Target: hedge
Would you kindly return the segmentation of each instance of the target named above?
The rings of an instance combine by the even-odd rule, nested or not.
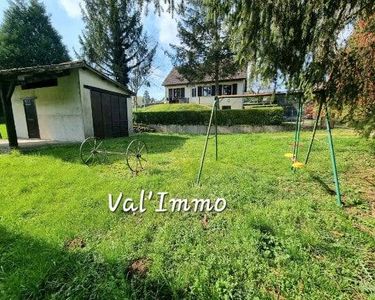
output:
[[[219,110],[217,118],[218,120],[218,125],[226,126],[237,125],[280,125],[283,121],[283,109],[280,107],[269,107],[267,108],[255,108],[240,110]],[[208,125],[211,112],[209,111],[161,111],[159,112],[134,112],[134,121],[140,124],[177,125]]]

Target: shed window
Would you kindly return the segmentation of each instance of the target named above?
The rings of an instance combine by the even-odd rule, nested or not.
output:
[[[57,78],[56,78],[44,80],[28,83],[22,84],[21,89],[22,87],[22,90],[34,89],[48,87],[53,87],[58,85],[58,81]]]

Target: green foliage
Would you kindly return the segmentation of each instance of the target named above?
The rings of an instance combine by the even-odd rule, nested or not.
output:
[[[151,102],[151,98],[149,93],[146,89],[143,96],[143,100],[146,105],[150,104]]]
[[[316,84],[321,84],[326,81],[326,77],[332,69],[336,50],[339,46],[339,35],[347,26],[361,17],[374,11],[375,5],[374,0],[346,1],[305,1],[295,0],[289,1],[281,0],[273,1],[239,0],[203,0],[209,10],[210,17],[215,18],[217,14],[223,14],[228,22],[231,34],[233,51],[236,53],[238,60],[244,64],[251,62],[253,76],[260,75],[266,79],[273,79],[279,75],[282,75],[290,87],[306,90],[316,88]]]
[[[343,192],[348,203],[362,203],[345,210],[336,206],[334,197],[326,189],[333,186],[325,131],[318,131],[313,157],[308,168],[294,173],[290,171],[290,160],[283,158],[293,140],[293,132],[225,135],[219,135],[219,161],[215,160],[211,138],[201,186],[194,185],[205,136],[148,134],[136,136],[147,143],[149,150],[148,164],[145,171],[133,177],[125,168],[123,156],[110,156],[107,164],[88,167],[79,162],[78,145],[54,146],[22,153],[16,152],[0,156],[0,298],[7,299],[254,299],[370,299],[374,293],[373,262],[374,239],[373,234],[375,226],[370,204],[365,201],[366,191],[371,201],[371,189],[363,179],[363,174],[374,174],[375,162],[369,151],[369,142],[348,131],[335,130],[335,142]],[[191,198],[198,197],[225,197],[229,207],[220,214],[207,213],[206,225],[202,226],[203,215],[192,213],[155,213],[156,200],[147,200],[146,213],[127,214],[120,211],[112,214],[108,209],[108,193],[119,194],[138,200],[141,188],[154,192],[165,191],[174,196]],[[143,256],[149,259],[148,273],[143,276],[128,276],[128,265]],[[105,140],[107,150],[123,150],[132,138]],[[78,237],[85,241],[85,247],[68,248],[66,243]],[[302,133],[302,151],[306,151],[311,134]],[[322,183],[311,176],[319,177]],[[358,215],[350,215],[357,210]]]
[[[204,105],[188,103],[180,103],[178,104],[161,104],[149,106],[138,110],[140,112],[151,112],[170,111],[194,111],[209,110],[212,108],[211,107]]]
[[[80,43],[82,47],[82,52],[81,56],[108,75],[113,77],[119,82],[126,86],[130,80],[131,72],[134,70],[133,76],[138,76],[137,83],[137,87],[150,71],[156,50],[157,45],[149,49],[149,39],[143,32],[143,27],[141,24],[141,12],[135,9],[135,2],[128,0],[84,0],[85,7],[82,11],[85,28],[80,38]]]
[[[52,26],[50,18],[47,13],[44,4],[36,0],[19,0],[15,1],[10,1],[10,7],[5,11],[2,24],[0,30],[0,69],[23,67],[61,63],[70,60],[66,47],[62,44],[61,37]]]
[[[344,119],[366,136],[371,135],[375,130],[375,84],[374,80],[375,76],[375,14],[367,19],[359,21],[350,39],[347,47],[341,50],[337,57],[332,73],[328,88],[329,96],[334,102],[337,107],[343,111]]]
[[[0,134],[2,138],[3,139],[7,139],[7,133],[5,124],[1,124],[0,122]]]
[[[218,111],[217,119],[219,125],[227,126],[236,125],[280,125],[283,120],[283,109],[280,107],[273,107],[271,108],[255,108],[243,110],[222,110]],[[200,110],[195,111],[176,111],[142,112],[134,112],[134,120],[136,123],[149,124],[158,124],[167,125],[171,124],[180,125],[206,125],[208,124],[211,112],[210,110]]]
[[[0,124],[3,123],[5,123],[5,117],[3,109],[3,106],[0,101]]]
[[[234,62],[233,54],[230,48],[229,34],[225,25],[223,17],[219,16],[212,21],[206,18],[207,12],[201,0],[192,0],[187,2],[182,14],[182,18],[178,25],[178,36],[180,39],[180,44],[176,45],[171,45],[173,52],[171,56],[174,65],[182,76],[186,78],[189,82],[196,82],[208,77],[212,79],[216,86],[216,95],[219,95],[218,87],[220,79],[226,78],[239,70],[238,64]]]

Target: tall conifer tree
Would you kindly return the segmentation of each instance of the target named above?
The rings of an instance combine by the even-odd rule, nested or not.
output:
[[[4,18],[0,30],[0,69],[24,67],[39,65],[46,65],[64,62],[70,60],[67,50],[61,41],[61,37],[53,27],[44,5],[37,0],[17,0],[10,2],[9,8],[4,12]]]
[[[215,19],[209,20],[206,17],[207,11],[200,0],[191,0],[187,2],[182,14],[182,18],[178,25],[178,36],[181,42],[181,45],[171,45],[173,52],[169,55],[173,58],[173,63],[177,68],[181,75],[191,82],[199,81],[207,76],[213,79],[215,86],[215,95],[219,95],[219,80],[227,77],[239,70],[238,64],[234,63],[234,57],[229,45],[229,35],[225,26],[223,17],[218,15]]]
[[[143,27],[140,23],[141,19],[141,14],[135,5],[134,1],[126,0],[84,0],[83,19],[85,25],[85,29],[80,37],[80,41],[82,48],[82,57],[103,71],[107,75],[115,78],[116,80],[124,85],[128,85],[132,69],[139,68],[149,70],[154,58],[157,45],[149,47],[150,42],[147,36],[143,32]]]

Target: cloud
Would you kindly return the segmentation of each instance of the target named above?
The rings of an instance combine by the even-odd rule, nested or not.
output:
[[[177,20],[175,15],[172,19],[172,15],[170,13],[166,12],[166,8],[157,18],[158,27],[159,31],[159,42],[162,44],[166,45],[173,44],[177,44],[179,43],[179,39],[177,36],[178,33],[177,28]]]
[[[83,1],[81,0],[59,0],[59,3],[64,9],[70,18],[80,18],[81,16],[81,12],[80,3]]]

